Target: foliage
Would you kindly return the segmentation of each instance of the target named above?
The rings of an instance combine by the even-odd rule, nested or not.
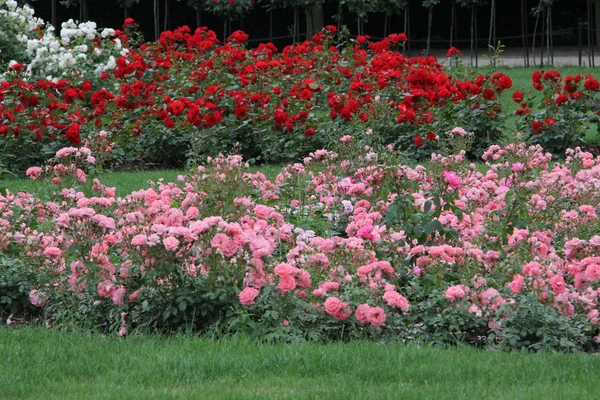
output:
[[[406,8],[408,4],[408,0],[378,0],[376,4],[376,11],[385,13],[388,16],[397,15],[403,12],[405,8]]]
[[[3,323],[11,316],[15,319],[40,315],[40,309],[32,305],[29,297],[29,293],[36,279],[36,271],[30,266],[18,259],[15,255],[9,256],[5,253],[0,253],[0,321],[4,320]]]
[[[532,83],[538,94],[529,92],[526,96],[522,91],[513,92],[513,100],[521,106],[515,113],[519,118],[518,126],[529,142],[542,145],[553,153],[562,153],[568,148],[582,145],[587,131],[593,130],[598,131],[599,125],[598,110],[600,85],[596,79],[590,75],[584,77],[580,75],[568,76],[563,79],[559,72],[555,70],[549,71],[537,71],[532,74]]]
[[[215,14],[223,17],[229,20],[237,19],[250,11],[254,4],[254,0],[234,0],[236,1],[222,0],[215,1],[213,0],[204,0],[203,9]]]
[[[570,151],[564,163],[548,168],[552,156],[539,147],[516,144],[492,146],[482,154],[488,170],[481,172],[465,158],[465,149],[454,155],[434,154],[426,166],[405,166],[391,147],[366,147],[349,135],[341,137],[335,153],[319,149],[301,162],[284,166],[273,181],[260,172],[252,173],[239,155],[209,157],[172,183],[161,182],[118,199],[115,190],[90,177],[108,156],[94,157],[88,147],[61,149],[46,167],[31,167],[26,173],[41,186],[32,194],[0,195],[3,219],[0,248],[7,256],[18,254],[19,265],[32,267],[31,282],[18,293],[28,293],[32,304],[43,311],[47,324],[67,329],[78,328],[122,335],[132,332],[202,332],[216,337],[237,333],[255,335],[266,341],[324,341],[357,339],[487,345],[518,349],[575,351],[595,349],[598,336],[597,283],[600,271],[594,252],[599,246],[597,174],[600,159],[579,149]],[[470,137],[457,127],[442,141],[449,150],[453,140],[468,148]]]
[[[356,14],[358,19],[362,21],[366,21],[369,14],[377,10],[378,4],[378,0],[339,0],[339,4],[342,6],[346,6],[350,12]]]

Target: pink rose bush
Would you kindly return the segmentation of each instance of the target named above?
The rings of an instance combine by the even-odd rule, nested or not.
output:
[[[0,260],[14,257],[33,268],[34,276],[28,297],[50,324],[79,323],[123,335],[134,331],[223,330],[250,333],[272,340],[298,338],[316,340],[359,338],[484,343],[513,348],[591,349],[599,341],[600,233],[597,222],[600,203],[600,159],[578,149],[568,151],[566,161],[550,164],[552,157],[540,148],[515,145],[489,147],[482,155],[487,167],[483,172],[460,156],[435,155],[426,166],[409,167],[398,162],[392,150],[370,148],[350,160],[328,150],[314,152],[301,163],[285,166],[273,180],[260,172],[250,173],[240,156],[217,156],[174,182],[150,182],[148,187],[120,197],[97,179],[79,179],[77,169],[90,170],[88,151],[64,149],[47,165],[29,175],[48,190],[0,195]],[[339,146],[353,146],[352,140]]]

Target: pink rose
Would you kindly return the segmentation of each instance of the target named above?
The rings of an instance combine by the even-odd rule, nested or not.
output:
[[[372,326],[380,326],[384,323],[386,319],[386,315],[384,311],[381,307],[374,307],[369,309],[368,314],[368,319]]]
[[[41,292],[36,289],[32,289],[29,293],[29,297],[31,304],[35,306],[36,307],[42,307],[46,304],[47,298],[45,294]]]
[[[42,170],[40,167],[31,167],[27,169],[26,174],[29,177],[33,180],[36,180],[41,176]]]
[[[139,289],[135,291],[130,295],[129,296],[129,300],[132,301],[136,301],[140,293],[140,291]]]
[[[164,244],[166,249],[171,251],[175,251],[178,247],[179,246],[179,242],[176,238],[172,237],[168,237],[163,240],[163,244]]]
[[[289,275],[281,275],[280,278],[279,287],[283,292],[287,292],[292,290],[296,288],[296,283],[295,278]]]
[[[469,288],[463,285],[456,285],[448,288],[443,296],[451,301],[453,301],[457,299],[465,297],[469,290]]]
[[[403,310],[407,310],[409,307],[409,303],[407,299],[396,291],[386,291],[383,297],[387,304],[391,306],[395,306],[402,309]]]
[[[54,247],[50,246],[52,247],[47,247],[44,251],[44,255],[48,257],[60,257],[62,254],[62,250],[56,247]]]
[[[566,284],[564,279],[562,275],[555,275],[548,280],[551,285],[555,294],[558,295],[566,291]]]
[[[146,235],[142,234],[140,234],[133,237],[132,242],[133,245],[138,246],[145,245],[147,240],[147,239]]]
[[[373,225],[365,225],[367,226],[362,226],[358,231],[356,236],[369,240],[375,239],[375,235],[372,233],[375,228]]]
[[[515,294],[520,293],[523,287],[523,283],[524,279],[522,275],[516,274],[518,275],[514,275],[513,280],[514,281],[510,282],[509,287],[511,291],[511,293]]]
[[[362,304],[357,307],[357,308],[355,312],[355,316],[358,321],[364,324],[368,322],[369,322],[369,314],[370,306],[367,304]]]
[[[97,290],[99,295],[102,297],[106,298],[111,297],[112,293],[116,290],[116,287],[113,282],[109,280],[104,280],[106,281],[99,282],[97,286]]]
[[[516,172],[515,173],[523,171],[524,167],[524,164],[522,163],[515,163],[513,164],[512,165],[512,169],[511,167],[512,172]]]
[[[460,178],[455,172],[451,171],[443,171],[442,174],[446,181],[449,185],[451,188],[456,189],[460,188],[462,184],[462,180]]]
[[[333,315],[339,310],[341,302],[339,298],[335,297],[328,297],[324,303],[324,305],[325,309],[328,314]]]
[[[256,288],[246,287],[240,292],[238,296],[241,304],[246,305],[254,304],[254,301],[259,294],[259,292]]]
[[[126,290],[125,288],[121,286],[112,292],[111,298],[112,298],[114,304],[120,307],[124,306],[124,302],[123,300]]]

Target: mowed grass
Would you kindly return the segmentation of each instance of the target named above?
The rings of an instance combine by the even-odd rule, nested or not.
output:
[[[116,187],[116,192],[117,196],[125,196],[134,191],[149,187],[149,181],[158,182],[161,178],[165,182],[176,182],[178,176],[187,174],[190,171],[178,170],[144,170],[142,171],[112,172],[103,173],[100,177],[101,183],[109,187]],[[5,180],[3,184],[13,193],[23,191],[31,193],[35,193],[40,187],[41,183],[27,179]],[[277,165],[265,165],[258,167],[251,167],[247,172],[254,173],[259,171],[263,173],[270,179],[274,179],[281,170],[281,166]]]
[[[220,399],[380,399],[576,399],[597,398],[597,380],[600,376],[600,358],[594,355],[503,353],[466,348],[444,349],[411,345],[382,345],[374,343],[357,342],[322,345],[317,344],[277,345],[262,344],[242,339],[232,339],[217,341],[190,336],[168,337],[135,337],[123,338],[61,333],[40,328],[0,328],[0,399],[165,399],[169,398]]]

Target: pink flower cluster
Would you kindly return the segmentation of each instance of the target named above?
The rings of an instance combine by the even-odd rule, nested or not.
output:
[[[389,165],[367,155],[355,160],[338,160],[335,153],[320,150],[302,164],[286,165],[273,183],[261,173],[248,174],[242,159],[234,156],[214,158],[197,172],[172,183],[161,182],[121,198],[94,179],[91,196],[75,189],[62,189],[54,199],[38,199],[26,193],[0,195],[0,251],[15,247],[39,269],[40,283],[30,292],[31,303],[41,308],[60,294],[108,303],[124,312],[159,292],[169,296],[180,275],[230,285],[242,308],[260,314],[264,304],[303,304],[293,315],[281,315],[283,326],[307,320],[300,315],[312,314],[315,321],[342,321],[398,330],[406,316],[414,314],[429,293],[414,294],[424,278],[439,281],[436,292],[445,308],[482,320],[495,332],[505,328],[511,314],[519,310],[522,295],[531,295],[566,318],[581,314],[594,327],[599,322],[600,238],[596,226],[600,204],[600,159],[578,149],[569,152],[566,162],[549,165],[551,157],[536,146],[492,146],[484,155],[488,169],[483,172],[455,157],[436,157],[429,168]],[[432,232],[423,243],[413,238],[398,224],[387,227],[383,222],[388,209],[399,194],[411,195],[416,208],[422,210],[438,188],[455,197],[453,208],[440,203],[438,224],[457,233],[453,238]],[[381,196],[387,180],[411,182]],[[222,188],[233,187],[236,192],[222,197]],[[294,221],[303,221],[310,226],[297,227]],[[31,177],[41,177],[38,170],[31,170]],[[342,234],[332,235],[333,226]],[[68,149],[59,154],[74,154]]]

